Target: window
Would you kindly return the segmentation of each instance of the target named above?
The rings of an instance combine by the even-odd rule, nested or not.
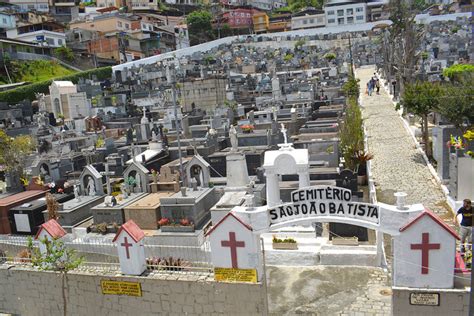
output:
[[[314,19],[310,19],[309,23],[313,24],[314,23]]]
[[[59,46],[62,46],[63,42],[62,39],[58,39],[57,41]]]
[[[240,24],[240,19],[236,19],[236,24]]]
[[[346,14],[349,15],[353,15],[353,9],[351,8],[347,9],[346,10]]]
[[[338,18],[338,23],[339,25],[343,25],[344,23],[344,18]]]
[[[353,24],[354,22],[354,18],[352,17],[347,17],[347,24]]]
[[[335,23],[335,19],[328,19],[328,24],[330,24]]]
[[[48,44],[48,45],[52,46],[56,43],[54,43],[54,39],[50,38],[45,38],[45,39]]]
[[[130,29],[130,26],[127,22],[125,25],[125,29]]]
[[[363,12],[364,10],[364,8],[362,7],[357,7],[356,10],[356,12]]]
[[[330,15],[334,15],[334,10],[331,10],[326,12],[328,13],[326,14]]]
[[[251,17],[250,13],[247,13],[247,17],[250,18]]]
[[[121,28],[123,26],[121,21],[118,21],[117,24],[118,27]]]
[[[5,18],[1,19],[3,20],[3,24],[6,24],[7,23],[7,19]]]
[[[305,26],[308,22],[307,20],[306,20],[304,20],[302,21]]]
[[[364,16],[356,16],[356,20],[359,21],[360,21],[364,20]]]
[[[344,10],[337,10],[337,15],[340,16],[344,16]]]

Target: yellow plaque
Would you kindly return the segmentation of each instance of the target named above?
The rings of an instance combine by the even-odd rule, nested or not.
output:
[[[246,282],[257,283],[257,273],[256,269],[244,269],[224,268],[215,268],[214,271],[216,281],[225,281],[242,282]]]
[[[101,280],[102,293],[105,294],[120,295],[137,296],[141,297],[142,295],[141,288],[141,284],[137,282],[127,282],[117,281],[105,280]]]

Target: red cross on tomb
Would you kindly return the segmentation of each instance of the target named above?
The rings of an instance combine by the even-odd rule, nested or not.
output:
[[[124,247],[125,247],[126,253],[127,260],[128,259],[130,259],[129,247],[131,247],[134,245],[130,243],[128,243],[128,241],[127,237],[124,237],[124,243],[119,244]]]
[[[224,247],[229,247],[230,249],[231,254],[232,268],[238,268],[237,252],[237,248],[240,247],[245,247],[245,242],[243,241],[237,241],[235,232],[229,232],[229,240],[227,241],[221,241],[221,246]]]
[[[428,274],[429,272],[429,251],[432,250],[439,250],[440,248],[440,244],[438,243],[429,244],[429,233],[423,233],[422,236],[422,243],[420,244],[411,244],[411,249],[414,250],[421,250],[422,259],[422,263],[421,274]]]

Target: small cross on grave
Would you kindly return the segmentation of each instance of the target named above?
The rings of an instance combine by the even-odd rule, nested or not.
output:
[[[421,250],[422,258],[422,265],[421,274],[428,274],[429,272],[429,251],[432,250],[439,250],[440,248],[440,244],[438,243],[429,244],[429,233],[423,233],[422,236],[422,243],[420,244],[411,244],[411,249],[414,250]]]
[[[229,240],[227,241],[221,241],[221,246],[224,247],[229,247],[230,249],[231,254],[232,268],[238,268],[237,253],[237,248],[240,247],[245,247],[245,242],[243,241],[237,241],[235,232],[229,232]]]
[[[120,244],[121,246],[125,247],[126,255],[127,259],[131,259],[130,258],[129,248],[133,246],[134,245],[128,242],[128,238],[126,237],[124,237],[124,242]]]
[[[114,175],[115,175],[115,172],[111,171],[109,171],[109,165],[108,161],[105,165],[105,170],[104,172],[100,172],[100,174],[104,176],[105,174],[106,178],[107,194],[107,195],[111,195],[112,193],[111,187],[110,180],[109,176]]]

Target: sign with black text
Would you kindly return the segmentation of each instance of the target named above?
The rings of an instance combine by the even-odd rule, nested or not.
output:
[[[292,202],[273,207],[268,209],[271,225],[289,221],[307,218],[322,217],[337,217],[349,219],[353,219],[367,222],[377,225],[379,224],[379,206],[366,203],[352,202],[352,192],[348,189],[331,186],[314,186],[296,190],[291,193],[291,198]]]
[[[440,294],[438,293],[410,293],[410,305],[414,305],[435,306],[439,306],[440,304]]]

